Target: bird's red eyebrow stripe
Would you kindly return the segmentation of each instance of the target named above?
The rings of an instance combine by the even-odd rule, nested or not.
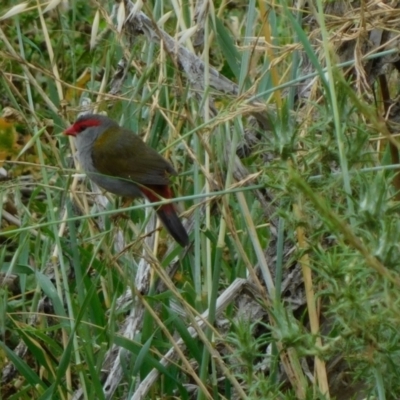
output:
[[[77,121],[74,125],[82,126],[86,127],[97,126],[101,125],[101,121],[95,118],[91,119],[88,119],[80,121]]]
[[[82,130],[88,127],[97,126],[101,125],[100,121],[94,118],[93,119],[89,119],[81,121],[77,121],[71,126],[63,132],[66,135],[70,135],[74,136]]]

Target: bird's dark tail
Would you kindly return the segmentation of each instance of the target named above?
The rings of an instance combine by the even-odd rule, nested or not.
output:
[[[173,204],[165,204],[156,209],[157,214],[160,219],[165,227],[174,239],[183,247],[187,246],[189,243],[189,238],[187,233],[177,214]],[[141,187],[141,190],[146,197],[152,202],[156,202],[160,200],[160,196],[169,199],[173,196],[168,186],[163,186],[149,185],[145,187]],[[147,190],[148,187],[151,190]]]
[[[160,219],[165,227],[174,239],[183,247],[187,246],[189,243],[189,238],[187,233],[176,212],[172,204],[164,205],[157,210],[157,214]]]

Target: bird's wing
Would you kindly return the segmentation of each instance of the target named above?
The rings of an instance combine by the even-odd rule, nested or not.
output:
[[[129,130],[125,130],[122,134],[113,132],[116,128],[109,128],[94,142],[92,156],[94,165],[101,174],[118,177],[129,180],[142,185],[165,185],[169,183],[169,175],[178,175],[172,165],[157,152],[142,141],[139,137]]]

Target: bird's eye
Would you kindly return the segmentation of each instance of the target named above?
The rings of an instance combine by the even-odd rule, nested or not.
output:
[[[88,125],[87,127],[86,125],[82,123],[80,124],[76,124],[75,129],[77,133],[81,133],[82,132],[86,129],[87,129]]]

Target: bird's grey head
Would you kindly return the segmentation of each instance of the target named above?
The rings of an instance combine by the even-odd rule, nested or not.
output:
[[[77,137],[82,136],[86,136],[86,139],[90,139],[94,140],[103,132],[107,129],[111,127],[118,127],[117,123],[109,118],[103,115],[97,114],[84,114],[77,119],[73,125],[63,132],[65,135],[69,135]]]

